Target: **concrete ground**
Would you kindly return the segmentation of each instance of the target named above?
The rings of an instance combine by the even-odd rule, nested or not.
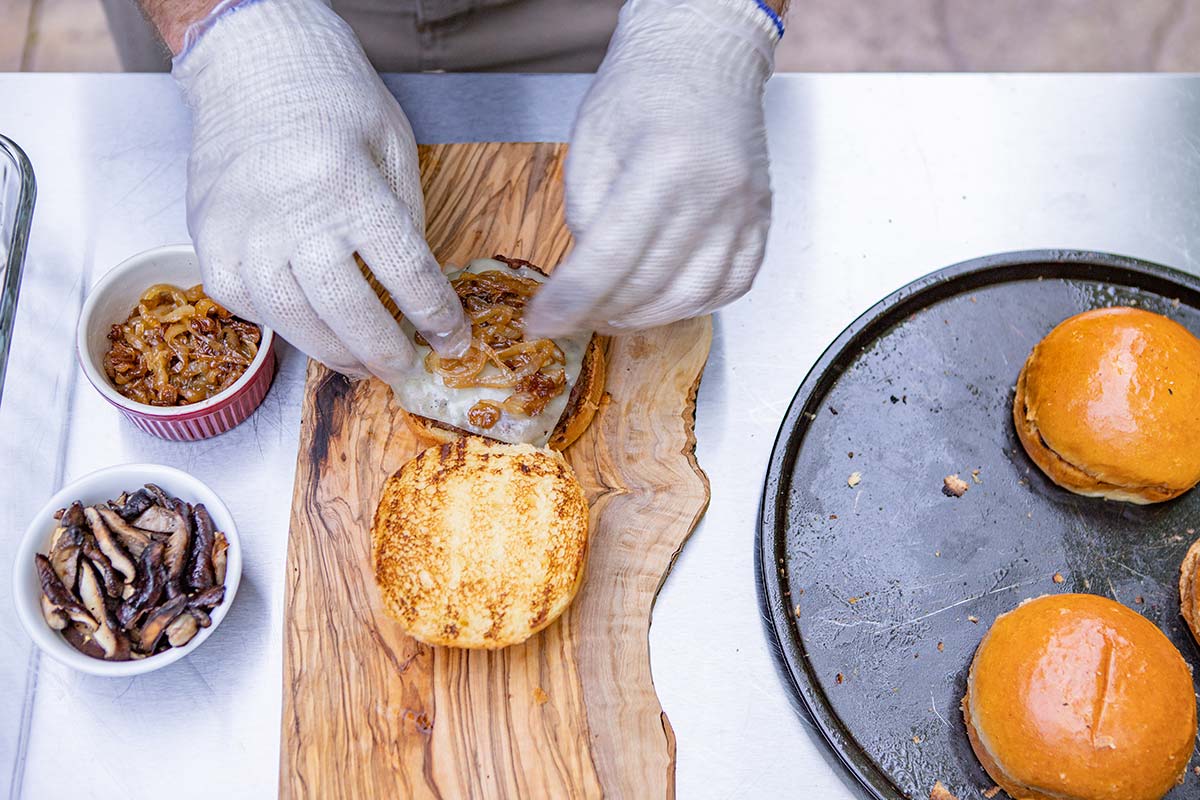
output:
[[[1200,0],[900,0],[793,0],[788,32],[777,55],[780,71],[1200,71]],[[120,65],[98,0],[0,0],[0,71],[120,71]]]

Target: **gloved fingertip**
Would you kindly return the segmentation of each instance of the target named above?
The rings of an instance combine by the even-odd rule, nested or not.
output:
[[[403,347],[393,351],[385,357],[373,359],[366,364],[366,368],[375,376],[390,385],[395,385],[409,378],[418,371],[424,374],[424,370],[411,343],[404,341]]]
[[[463,319],[462,323],[451,330],[439,332],[422,332],[423,337],[428,341],[432,349],[442,357],[451,358],[458,358],[466,353],[471,343],[471,331]]]
[[[559,337],[570,333],[578,329],[569,319],[538,309],[534,309],[526,316],[525,325],[525,336],[527,340]]]

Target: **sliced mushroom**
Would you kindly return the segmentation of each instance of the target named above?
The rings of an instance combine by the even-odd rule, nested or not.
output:
[[[77,578],[77,568],[81,542],[84,535],[81,528],[73,526],[68,528],[58,527],[53,535],[49,555],[50,563],[61,582],[70,591],[75,587]]]
[[[137,643],[138,649],[145,653],[152,653],[166,628],[181,613],[185,610],[188,602],[186,596],[180,595],[153,610],[149,615],[139,634]]]
[[[174,530],[174,511],[158,505],[153,505],[131,522],[135,527],[147,531],[169,533]]]
[[[120,598],[126,585],[113,568],[111,562],[99,548],[94,537],[90,534],[84,537],[81,547],[81,551],[88,561],[96,568],[102,579],[104,591],[109,597]]]
[[[129,660],[129,642],[124,633],[115,627],[107,607],[96,572],[89,562],[84,562],[80,570],[80,597],[92,616],[99,624],[96,630],[91,633],[93,637],[103,650],[105,658],[109,660]]]
[[[68,618],[82,625],[89,631],[95,630],[98,626],[97,622],[66,588],[55,573],[48,558],[44,555],[39,553],[35,557],[36,564],[43,595],[53,607],[65,613]]]
[[[107,526],[114,533],[121,544],[127,549],[133,558],[138,558],[146,546],[152,539],[147,532],[139,530],[128,523],[116,512],[109,508],[102,506],[97,506],[97,510]]]
[[[164,545],[158,542],[152,542],[143,552],[139,564],[138,575],[132,585],[133,592],[117,610],[117,617],[120,624],[125,627],[131,626],[146,611],[158,603],[164,591],[166,582],[165,549]]]
[[[196,635],[200,628],[197,618],[192,613],[185,611],[165,628],[167,639],[171,646],[178,647],[185,645]]]
[[[185,513],[185,505],[180,501],[176,501],[174,509],[174,529],[166,546],[167,582],[166,586],[167,596],[173,598],[184,593],[184,574],[187,562],[190,538],[190,527]]]
[[[208,610],[217,606],[223,601],[225,593],[225,587],[222,585],[216,585],[202,592],[197,593],[190,598],[189,603],[189,607]]]
[[[212,520],[203,504],[196,504],[193,509],[193,518],[195,525],[195,534],[192,543],[188,572],[188,584],[193,590],[202,591],[214,585],[213,561],[212,557],[216,531]]]
[[[124,521],[130,522],[155,505],[155,498],[145,489],[139,489],[132,495],[123,494],[114,505],[114,509]]]
[[[77,527],[81,528],[86,527],[86,522],[82,503],[76,501],[64,510],[63,514],[60,518],[60,524],[65,528]]]
[[[172,500],[157,484],[148,483],[144,486],[151,493],[154,498],[156,503],[166,509],[171,509],[173,505]]]
[[[84,512],[93,534],[101,551],[108,557],[113,567],[124,576],[124,581],[128,583],[132,581],[136,575],[136,569],[130,557],[116,540],[113,534],[96,508],[90,506]]]
[[[104,650],[84,627],[77,623],[73,623],[65,628],[62,632],[65,639],[74,647],[81,652],[91,657],[101,659],[105,658]]]
[[[225,581],[227,569],[227,560],[228,540],[222,532],[215,532],[213,550],[213,559],[214,579],[216,584],[223,585]]]
[[[35,557],[42,590],[40,605],[47,624],[80,651],[94,657],[112,660],[142,659],[171,647],[187,645],[201,629],[212,626],[211,610],[224,602],[229,543],[203,504],[192,505],[170,495],[152,483],[144,488],[90,508],[76,502],[54,514],[58,524],[52,535],[49,552]]]
[[[62,609],[51,602],[44,593],[40,597],[41,610],[46,623],[54,630],[62,631],[67,626],[68,618]]]

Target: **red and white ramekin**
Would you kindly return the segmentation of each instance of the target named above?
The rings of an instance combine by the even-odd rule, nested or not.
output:
[[[173,441],[194,441],[224,433],[247,419],[260,404],[266,395],[275,374],[274,333],[261,325],[262,337],[257,355],[246,371],[234,384],[206,401],[182,406],[160,407],[139,403],[122,396],[108,380],[103,368],[103,358],[109,347],[108,334],[112,326],[125,320],[145,290],[156,283],[167,283],[186,288],[202,282],[199,266],[193,246],[185,244],[160,247],[136,255],[120,263],[100,279],[85,300],[77,329],[77,356],[85,375],[98,392],[142,431]]]

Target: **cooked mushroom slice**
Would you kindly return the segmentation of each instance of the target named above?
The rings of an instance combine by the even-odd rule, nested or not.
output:
[[[128,523],[116,512],[106,507],[98,506],[97,510],[107,526],[117,537],[119,541],[129,552],[134,558],[138,558],[151,539],[147,532],[139,530]]]
[[[151,542],[143,552],[139,564],[138,575],[132,585],[133,593],[117,610],[117,618],[121,625],[128,628],[146,611],[158,603],[164,591],[166,582],[165,549],[164,545],[158,542]]]
[[[97,629],[91,633],[93,637],[103,650],[105,660],[129,660],[129,642],[123,631],[117,629],[106,606],[105,601],[96,572],[88,562],[84,562],[80,571],[80,596],[88,610],[99,623]]]
[[[164,533],[169,533],[174,530],[174,511],[158,505],[152,505],[132,522],[135,527],[143,530]]]
[[[73,590],[76,584],[77,576],[77,568],[80,550],[80,545],[84,534],[81,528],[74,526],[67,528],[57,528],[52,537],[49,558],[55,573],[68,590]]]
[[[73,623],[65,628],[62,633],[67,642],[84,654],[97,659],[105,659],[105,654],[103,649],[86,629],[77,623]]]
[[[185,505],[180,501],[176,501],[174,512],[174,529],[166,546],[166,553],[165,558],[168,571],[166,589],[168,598],[172,598],[183,593],[184,589],[183,582],[189,549],[190,533],[190,526],[185,515]]]
[[[82,625],[89,631],[95,630],[98,626],[97,622],[65,587],[54,571],[48,558],[40,553],[35,556],[36,564],[43,595],[53,607],[62,611],[69,619]]]
[[[157,484],[148,483],[144,486],[151,493],[154,498],[156,503],[164,508],[171,509],[173,505],[172,500]]]
[[[78,501],[76,501],[64,511],[59,523],[65,528],[77,527],[81,528],[86,527],[84,511],[82,504]]]
[[[203,504],[196,504],[193,510],[193,518],[195,525],[195,534],[193,538],[188,570],[188,584],[193,590],[201,591],[214,585],[213,554],[213,547],[215,543],[215,529],[211,518]]]
[[[121,598],[126,585],[117,574],[107,556],[100,550],[94,537],[90,534],[84,537],[81,548],[83,554],[99,572],[102,579],[105,593],[109,596],[115,598]]]
[[[95,537],[100,549],[109,559],[113,567],[124,576],[124,580],[128,583],[133,580],[136,574],[135,566],[128,555],[116,540],[113,534],[96,508],[90,507],[84,511],[92,533]]]
[[[192,596],[189,601],[189,607],[207,610],[216,607],[223,601],[225,593],[225,587],[222,585],[218,585]]]
[[[140,489],[132,495],[123,495],[113,507],[125,522],[130,522],[141,515],[155,504],[155,498],[145,489]]]
[[[49,600],[45,594],[40,595],[40,603],[43,616],[48,625],[54,630],[62,631],[67,625],[68,618],[61,608],[57,607]]]
[[[217,585],[223,585],[225,581],[227,569],[227,560],[228,540],[222,532],[218,531],[214,535],[213,557],[214,580]]]
[[[179,595],[153,610],[148,617],[140,632],[137,643],[138,649],[145,653],[152,653],[160,638],[168,625],[186,609],[187,603],[187,596]]]
[[[191,604],[189,604],[189,611],[197,620],[200,628],[208,628],[211,624],[211,618],[206,611]]]
[[[174,647],[179,647],[188,643],[196,634],[200,628],[197,618],[192,613],[185,611],[169,624],[165,630],[168,642]]]

